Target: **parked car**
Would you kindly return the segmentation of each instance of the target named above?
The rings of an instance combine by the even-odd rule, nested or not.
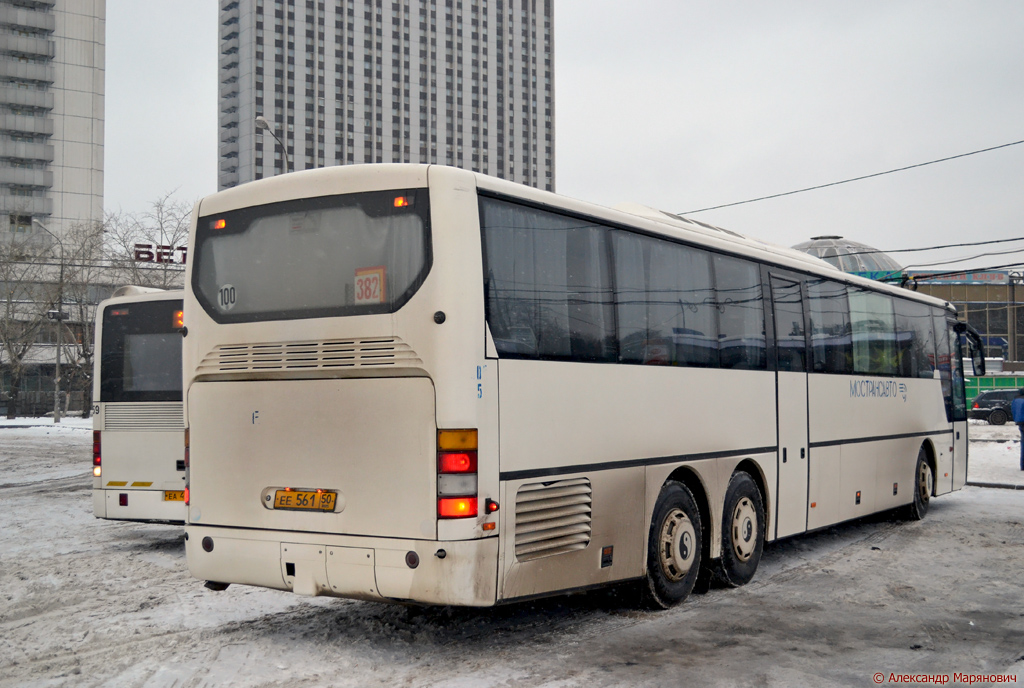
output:
[[[1003,425],[1008,421],[1012,421],[1012,415],[1010,409],[1012,400],[1020,393],[1016,388],[1007,390],[992,390],[983,392],[976,397],[969,412],[969,418],[985,420],[994,425]]]

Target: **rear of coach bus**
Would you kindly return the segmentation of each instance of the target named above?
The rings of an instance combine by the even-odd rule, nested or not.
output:
[[[105,519],[183,523],[185,518],[184,492],[185,470],[180,448],[183,435],[182,384],[181,361],[182,293],[135,287],[121,287],[111,299],[101,302],[97,308],[95,341],[93,439],[93,496],[94,516]]]
[[[474,175],[449,168],[406,165],[366,165],[313,170],[250,183],[203,199],[195,208],[186,293],[184,354],[188,476],[187,558],[190,572],[214,589],[236,582],[315,595],[481,606],[495,603],[497,570],[497,461],[480,461],[481,449],[496,443],[496,412],[481,412],[477,373],[484,359],[481,257]]]

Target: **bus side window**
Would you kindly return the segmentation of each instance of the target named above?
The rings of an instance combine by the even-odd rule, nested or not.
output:
[[[718,365],[718,342],[709,254],[705,251],[626,232],[612,232],[615,261],[616,303],[618,318],[619,361],[629,363],[714,367]]]
[[[907,377],[933,378],[933,362],[935,358],[935,345],[931,320],[931,308],[925,304],[904,299],[894,299],[896,319],[896,340],[899,362],[899,376]]]
[[[853,360],[855,373],[893,376],[897,375],[897,353],[895,343],[896,330],[892,298],[887,295],[868,291],[864,289],[851,287],[847,290],[850,304],[853,339]]]
[[[490,198],[481,198],[481,212],[485,260],[485,282],[487,318],[499,355],[527,358],[550,358],[586,361],[609,361],[615,358],[611,281],[605,228],[574,218]]]
[[[808,281],[808,303],[810,311],[813,371],[821,373],[848,374],[853,373],[852,344],[852,334],[847,289],[844,284],[821,278],[815,278]]]
[[[715,293],[719,316],[719,333],[720,365],[724,368],[751,369],[765,369],[767,358],[764,319],[764,304],[759,266],[751,262],[726,256],[716,255],[714,259]]]

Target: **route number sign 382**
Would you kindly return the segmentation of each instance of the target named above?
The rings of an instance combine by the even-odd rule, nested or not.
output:
[[[385,302],[385,280],[386,268],[382,266],[367,268],[356,269],[354,286],[355,296],[355,304],[359,305],[368,304],[379,304]]]

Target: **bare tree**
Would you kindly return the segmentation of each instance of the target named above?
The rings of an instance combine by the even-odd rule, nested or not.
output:
[[[192,205],[174,198],[169,192],[152,203],[150,210],[144,213],[127,213],[122,211],[107,214],[104,225],[106,246],[110,265],[121,283],[169,289],[182,288],[188,236],[191,220]]]
[[[62,359],[67,362],[67,368],[61,372],[66,381],[64,388],[68,391],[80,391],[83,395],[83,417],[89,417],[92,407],[92,384],[94,356],[94,324],[96,304],[113,291],[113,274],[101,259],[103,252],[103,226],[99,223],[83,223],[70,226],[63,236],[64,255],[63,283],[58,285],[58,299],[62,303],[61,311],[67,308],[67,318],[59,320],[57,326],[64,328],[62,338]]]
[[[0,313],[0,363],[9,383],[7,398],[7,418],[13,418],[17,415],[24,374],[30,362],[29,356],[46,321],[49,291],[47,287],[48,267],[39,252],[30,232],[23,237],[13,232],[0,243],[0,285],[3,289]]]

